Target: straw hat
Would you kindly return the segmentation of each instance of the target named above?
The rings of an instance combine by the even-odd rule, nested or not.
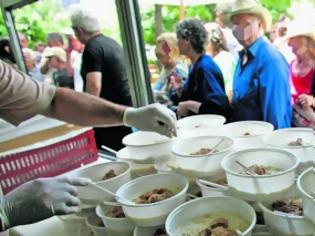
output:
[[[227,10],[224,15],[225,15],[227,20],[229,21],[225,22],[229,24],[231,23],[231,19],[234,15],[243,14],[251,14],[255,15],[260,18],[263,22],[263,26],[265,31],[270,31],[270,30],[272,26],[272,16],[269,10],[261,5],[256,2],[258,1],[252,0],[235,0],[233,4],[229,6],[230,10]]]
[[[60,47],[53,47],[49,48],[45,56],[47,58],[53,57],[57,57],[61,60],[65,62],[66,62],[66,53],[64,49]]]
[[[315,23],[309,22],[311,21],[299,20],[294,20],[288,24],[286,38],[288,40],[293,37],[302,36],[308,37],[312,39],[315,44]]]

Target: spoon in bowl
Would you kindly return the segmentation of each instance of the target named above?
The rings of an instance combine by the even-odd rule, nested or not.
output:
[[[110,203],[113,205],[115,204],[116,205],[120,205],[118,204],[123,205],[132,206],[136,206],[136,203],[129,200],[130,199],[123,198],[120,196],[103,187],[98,185],[93,182],[92,182],[88,184],[90,185],[88,186],[91,186],[100,190],[107,194],[114,196],[115,198],[119,200],[119,203],[116,204],[116,202],[106,202],[107,204]]]
[[[259,174],[257,174],[251,169],[240,162],[239,160],[233,159],[235,163],[242,167],[246,172],[247,173],[252,176],[256,176]]]
[[[215,150],[217,152],[219,151],[215,149],[223,142],[225,138],[223,137],[222,137],[217,144],[214,145],[211,149],[209,153],[206,154],[209,155],[215,153]]]

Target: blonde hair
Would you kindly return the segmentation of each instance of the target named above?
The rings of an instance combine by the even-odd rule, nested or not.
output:
[[[179,57],[179,47],[178,49],[176,34],[171,32],[166,32],[161,34],[157,37],[156,44],[156,52],[160,53],[165,55],[166,53],[170,58],[172,60],[177,60]],[[166,43],[170,51],[167,53],[164,52],[161,46],[162,43]]]

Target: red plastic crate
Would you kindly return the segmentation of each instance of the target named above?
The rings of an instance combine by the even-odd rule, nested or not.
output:
[[[0,184],[4,193],[7,193],[25,182],[41,177],[52,177],[61,174],[79,167],[83,164],[87,164],[97,160],[98,154],[95,142],[93,129],[71,138],[47,146],[18,153],[0,156]]]

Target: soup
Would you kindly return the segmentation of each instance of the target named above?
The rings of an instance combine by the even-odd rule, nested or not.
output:
[[[209,236],[212,234],[216,235],[237,236],[236,230],[245,231],[251,224],[244,218],[238,215],[232,214],[233,213],[217,212],[219,213],[214,213],[200,216],[184,225],[183,225],[176,230],[174,236]]]

